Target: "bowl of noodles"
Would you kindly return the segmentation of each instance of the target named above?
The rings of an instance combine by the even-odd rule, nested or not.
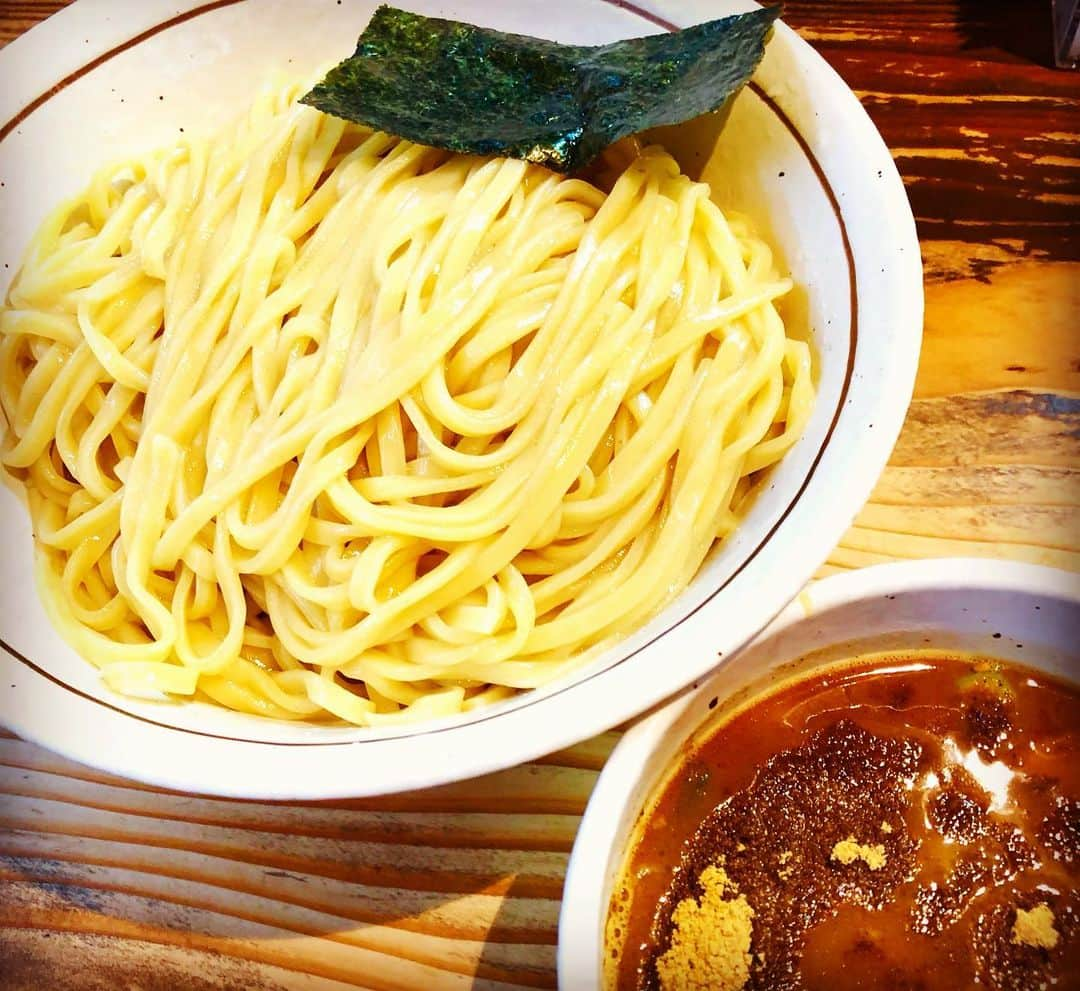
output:
[[[247,0],[210,4],[149,2],[102,20],[99,6],[80,0],[0,53],[0,265],[0,404],[4,416],[0,722],[60,753],[119,774],[188,791],[270,798],[357,797],[431,785],[530,760],[611,727],[680,692],[759,631],[817,570],[867,497],[896,439],[911,392],[921,333],[921,268],[912,215],[888,150],[848,88],[794,32],[778,22],[753,79],[723,111],[613,145],[586,175],[563,176],[526,161],[446,152],[327,115],[297,100],[370,20],[376,4]],[[557,1],[554,8],[464,1],[409,9],[583,46],[654,34],[752,6]]]

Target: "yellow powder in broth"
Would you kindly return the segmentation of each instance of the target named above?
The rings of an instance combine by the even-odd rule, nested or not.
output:
[[[710,865],[700,875],[703,892],[700,899],[686,898],[675,908],[672,918],[674,929],[670,948],[657,960],[657,971],[662,991],[739,991],[749,979],[753,909],[721,866]]]
[[[1046,903],[1040,903],[1030,910],[1018,909],[1012,932],[1013,943],[1048,949],[1052,949],[1058,942],[1058,934],[1054,926],[1055,915]]]
[[[861,860],[872,870],[877,870],[885,866],[886,860],[885,847],[880,844],[871,845],[858,843],[854,836],[850,836],[846,839],[838,842],[831,851],[831,858],[845,865]]]

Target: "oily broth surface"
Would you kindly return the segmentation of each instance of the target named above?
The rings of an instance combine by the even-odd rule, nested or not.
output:
[[[921,987],[929,991],[971,986],[1017,988],[1057,979],[1059,988],[1079,985],[1080,939],[1077,869],[1080,864],[1080,700],[1076,689],[1032,669],[922,651],[830,666],[743,707],[695,747],[655,800],[615,889],[607,935],[609,987],[658,988],[654,962],[670,945],[670,915],[677,902],[700,893],[694,886],[703,867],[720,859],[756,911],[749,988]],[[1044,902],[1053,910],[1059,939],[1052,949],[1015,944],[1011,938],[1016,912]],[[886,863],[876,871],[859,862],[845,866],[829,856],[836,842],[851,837],[884,848]]]

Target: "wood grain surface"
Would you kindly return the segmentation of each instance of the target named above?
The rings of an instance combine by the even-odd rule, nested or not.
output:
[[[249,803],[171,793],[108,777],[0,732],[0,986],[4,991],[227,990],[231,991],[552,987],[560,889],[579,817],[617,735],[608,734],[542,761],[462,784],[378,800],[299,804]],[[864,510],[819,574],[897,559],[962,554],[1036,561],[1080,571],[1080,75],[1050,69],[1050,5],[1036,0],[787,0],[786,16],[854,88],[892,148],[917,216],[926,271],[926,330],[915,399],[888,468]],[[0,42],[10,40],[64,4],[39,0],[0,0]]]

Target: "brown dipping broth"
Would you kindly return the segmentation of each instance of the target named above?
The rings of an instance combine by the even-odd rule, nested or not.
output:
[[[738,712],[694,750],[666,785],[643,824],[612,898],[607,934],[608,982],[620,989],[658,989],[655,962],[671,945],[671,912],[681,899],[700,896],[697,878],[708,864],[720,862],[754,910],[749,989],[909,989],[951,991],[962,989],[1080,988],[1080,693],[1075,687],[1018,665],[916,652],[831,667],[782,688]],[[1058,938],[1052,950],[1013,941],[1017,907],[1028,911],[1042,902],[1052,909]],[[887,863],[873,871],[862,860],[844,866],[830,856],[835,844],[852,836],[861,844],[884,846]]]

